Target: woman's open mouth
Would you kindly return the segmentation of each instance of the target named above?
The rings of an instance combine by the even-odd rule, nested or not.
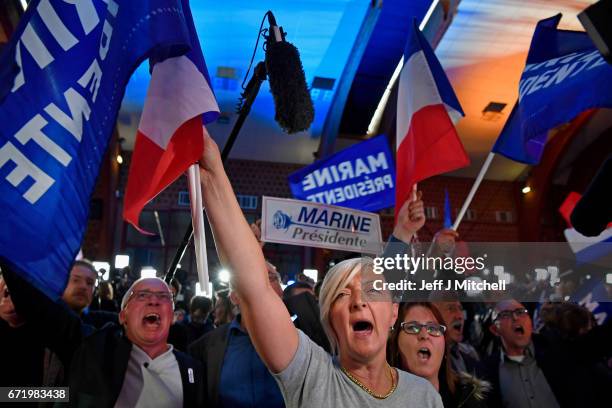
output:
[[[418,349],[417,354],[419,361],[426,362],[431,358],[431,352],[429,348],[425,347],[422,347]]]
[[[373,324],[368,321],[364,320],[360,320],[353,323],[352,326],[354,333],[360,336],[366,336],[372,333],[373,329]]]
[[[525,334],[525,330],[523,326],[521,325],[517,325],[513,327],[513,329],[514,333],[519,335],[523,335]]]

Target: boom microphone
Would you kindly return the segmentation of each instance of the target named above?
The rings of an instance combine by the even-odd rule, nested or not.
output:
[[[285,33],[282,28],[278,26],[272,12],[268,10],[267,14],[270,27],[269,34],[266,39],[265,62],[271,92],[274,98],[275,112],[275,119],[284,131],[290,134],[305,130],[309,128],[314,119],[314,108],[306,82],[305,75],[297,47],[285,41]]]

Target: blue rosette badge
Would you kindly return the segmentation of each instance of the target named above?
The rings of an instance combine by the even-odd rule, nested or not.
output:
[[[293,224],[291,217],[287,214],[283,213],[283,212],[279,210],[277,211],[276,211],[273,217],[273,226],[277,229],[283,229],[287,230],[291,224]]]

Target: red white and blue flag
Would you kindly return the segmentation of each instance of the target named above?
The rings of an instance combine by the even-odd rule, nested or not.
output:
[[[432,176],[450,171],[469,165],[469,159],[454,126],[454,122],[464,115],[458,100],[444,71],[428,42],[420,31],[415,21],[404,52],[404,65],[400,74],[398,94],[396,143],[397,155],[396,215],[404,202],[410,198],[413,184]]]
[[[580,265],[590,263],[601,264],[602,260],[608,260],[612,250],[612,223],[608,224],[607,228],[602,231],[598,236],[586,236],[574,229],[571,223],[571,215],[576,205],[581,199],[581,195],[575,192],[571,192],[558,210],[566,221],[569,227],[563,231],[569,245],[576,257],[577,264]]]
[[[197,162],[202,154],[204,146],[204,125],[216,120],[220,112],[212,88],[187,0],[182,0],[183,7],[192,47],[187,54],[177,57],[164,59],[164,54],[151,59],[152,74],[139,126],[131,162],[125,196],[123,218],[137,229],[144,232],[139,226],[138,220],[143,207],[158,194],[185,172],[190,165]]]

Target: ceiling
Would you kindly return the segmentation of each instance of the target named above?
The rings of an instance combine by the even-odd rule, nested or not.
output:
[[[220,145],[224,143],[236,119],[235,108],[241,89],[241,84],[252,54],[261,19],[268,9],[273,11],[278,22],[288,34],[287,39],[299,48],[308,84],[316,76],[334,79],[336,84],[332,90],[313,89],[311,93],[315,106],[315,120],[310,130],[294,135],[285,135],[274,121],[274,105],[266,81],[229,157],[256,160],[308,164],[313,162],[328,116],[339,114],[339,138],[334,146],[339,149],[355,142],[366,133],[368,124],[402,54],[412,18],[423,19],[433,0],[384,0],[372,33],[354,72],[345,69],[355,44],[372,2],[367,0],[261,0],[256,2],[245,0],[228,0],[221,2],[206,0],[190,0],[191,7],[212,82],[224,119],[207,127]],[[517,97],[518,83],[536,21],[560,12],[564,14],[560,27],[568,29],[581,30],[576,14],[595,1],[584,0],[462,0],[450,25],[436,48],[436,53],[446,71],[466,114],[457,124],[458,132],[472,160],[472,166],[452,173],[457,176],[474,177],[498,135]],[[119,133],[127,141],[123,148],[131,149],[149,79],[148,64],[143,64],[135,73],[128,87],[119,118]],[[524,172],[525,166],[497,156],[487,176],[488,179],[514,180]],[[490,101],[507,103],[502,113],[492,120],[481,113]],[[350,89],[345,101],[337,92],[339,81],[351,80]],[[220,77],[219,67],[233,68],[236,74],[231,78]],[[329,108],[339,101],[346,102],[339,111]],[[256,54],[255,63],[264,58],[261,48]]]
[[[278,23],[287,33],[286,39],[299,49],[308,84],[316,76],[338,79],[341,75],[370,2],[365,0],[261,0],[256,2],[245,0],[227,0],[222,2],[207,0],[190,0],[192,13],[213,86],[222,114],[228,120],[211,124],[206,127],[221,146],[225,142],[237,117],[235,110],[241,91],[241,84],[250,62],[262,19],[267,10],[272,10]],[[284,134],[274,120],[274,107],[267,81],[263,85],[234,147],[229,157],[295,163],[311,163],[319,142],[318,135],[325,120],[334,91],[312,91],[315,110],[315,121],[309,131],[291,135]],[[119,132],[128,142],[127,148],[131,149],[130,141],[135,133],[149,78],[148,67],[146,62],[136,72],[128,86],[119,119]],[[235,78],[219,78],[218,67],[234,68],[236,72]],[[264,59],[260,41],[254,64]]]
[[[471,158],[472,166],[456,171],[452,175],[472,177],[476,175],[500,132],[518,96],[518,86],[536,22],[561,12],[563,16],[559,28],[584,31],[575,15],[595,1],[585,0],[488,0],[462,0],[452,23],[437,47],[436,53],[446,71],[465,112],[465,117],[457,123],[457,128],[464,145]],[[520,176],[526,166],[497,155],[487,174],[487,179],[513,180]],[[482,112],[486,105],[493,101],[508,104],[495,120],[488,120]]]

